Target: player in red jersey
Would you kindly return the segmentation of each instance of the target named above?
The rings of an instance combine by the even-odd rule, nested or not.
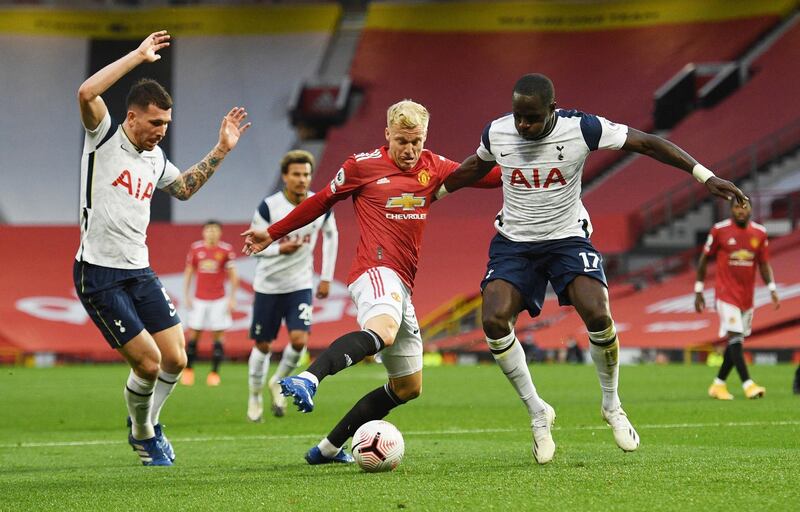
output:
[[[357,428],[368,421],[383,418],[395,407],[419,396],[422,382],[422,341],[411,298],[423,232],[431,205],[444,180],[459,164],[424,149],[429,115],[422,105],[406,99],[388,108],[385,135],[388,145],[372,151],[351,156],[342,166],[328,187],[302,203],[281,221],[269,227],[267,232],[251,230],[245,231],[245,252],[249,254],[261,251],[274,241],[320,216],[340,200],[352,195],[360,236],[357,251],[347,282],[353,301],[357,308],[357,320],[363,330],[348,333],[334,341],[304,373],[281,380],[283,394],[293,397],[301,412],[311,412],[314,406],[313,397],[321,380],[380,351],[388,374],[388,383],[363,396],[323,440],[305,455],[309,464],[354,461],[341,447]],[[475,187],[500,187],[499,172],[492,172]]]
[[[184,298],[186,307],[190,312],[187,323],[188,328],[187,366],[183,373],[181,381],[183,385],[193,385],[195,379],[193,365],[197,355],[197,343],[204,330],[211,330],[213,334],[212,370],[207,377],[207,386],[218,386],[221,381],[218,370],[224,356],[223,341],[224,332],[232,325],[232,313],[236,306],[236,291],[238,287],[238,277],[234,263],[236,255],[231,245],[221,241],[222,227],[218,221],[210,220],[204,224],[202,232],[203,240],[193,243],[187,256],[184,278]],[[196,273],[197,277],[194,297],[190,292],[192,278]],[[226,298],[225,279],[230,281],[230,295]]]
[[[717,376],[708,391],[712,398],[723,400],[732,400],[733,396],[727,389],[725,382],[731,370],[735,366],[742,382],[745,396],[751,399],[763,397],[766,389],[758,385],[750,378],[743,354],[743,339],[750,334],[753,314],[756,264],[770,292],[773,305],[777,309],[780,304],[769,260],[767,232],[764,226],[751,221],[751,206],[749,202],[742,204],[732,201],[731,206],[731,218],[713,225],[698,263],[695,287],[695,310],[701,313],[705,307],[703,288],[708,259],[716,255],[717,269],[715,288],[717,310],[720,322],[719,337],[727,336],[727,344],[722,365]]]

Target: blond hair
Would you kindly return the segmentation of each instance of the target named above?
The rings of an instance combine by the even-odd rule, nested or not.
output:
[[[393,124],[402,128],[411,129],[422,127],[426,132],[430,115],[426,108],[422,105],[411,100],[406,99],[392,105],[387,111],[387,127],[391,127]]]
[[[303,150],[291,150],[285,154],[281,161],[280,166],[282,174],[287,174],[289,165],[295,163],[305,163],[310,164],[312,174],[315,167],[315,161],[314,157],[310,152]]]

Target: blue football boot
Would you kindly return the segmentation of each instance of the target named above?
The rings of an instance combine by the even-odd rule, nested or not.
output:
[[[132,435],[128,435],[128,442],[139,457],[143,465],[148,466],[172,466],[173,464],[163,451],[162,447],[155,436],[152,438],[144,440],[135,440]]]
[[[353,463],[355,460],[350,454],[346,453],[344,449],[341,449],[334,457],[330,458],[324,456],[318,446],[313,446],[305,455],[305,460],[311,465],[315,465],[333,463]]]
[[[298,410],[305,413],[313,411],[314,406],[313,397],[316,392],[316,386],[308,379],[296,376],[293,376],[280,379],[281,393],[285,396],[290,396],[294,397],[294,404],[298,406]]]
[[[173,447],[167,437],[163,433],[163,427],[160,423],[154,425],[155,436],[158,441],[161,445],[163,451],[170,461],[174,463],[176,456]]]
[[[162,450],[172,463],[175,461],[176,456],[173,448],[167,437],[163,433],[163,428],[161,423],[154,425],[155,438],[160,445]],[[129,415],[126,419],[126,424],[129,431],[129,436],[132,436],[132,421]]]

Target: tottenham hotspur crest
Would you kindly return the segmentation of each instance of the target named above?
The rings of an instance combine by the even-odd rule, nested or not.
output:
[[[558,151],[559,152],[558,159],[560,161],[564,160],[563,149],[566,147],[562,145],[563,146],[556,146],[556,148]]]

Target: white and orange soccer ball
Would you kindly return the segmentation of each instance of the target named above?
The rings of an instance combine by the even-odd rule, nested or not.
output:
[[[352,446],[352,453],[357,464],[366,472],[382,472],[394,470],[400,463],[404,454],[404,439],[399,430],[391,423],[381,420],[374,420],[366,423],[357,429],[353,437]]]

